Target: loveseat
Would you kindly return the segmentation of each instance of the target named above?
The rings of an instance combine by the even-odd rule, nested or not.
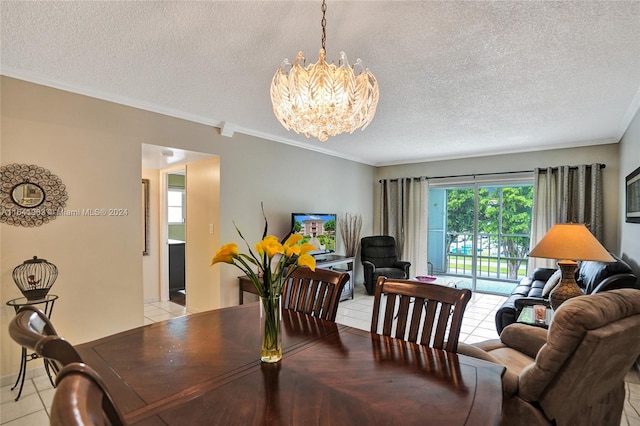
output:
[[[544,268],[536,268],[530,277],[524,277],[496,313],[495,320],[498,335],[508,325],[515,322],[521,306],[539,303],[548,305],[549,298],[548,294],[560,280],[560,274],[556,269]],[[579,267],[576,274],[576,281],[585,294],[593,294],[619,288],[639,288],[636,277],[633,273],[631,268],[626,262],[615,255],[611,254],[616,261],[612,262],[583,261],[579,263]]]

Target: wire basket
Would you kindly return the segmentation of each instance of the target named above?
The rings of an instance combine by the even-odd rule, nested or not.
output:
[[[14,268],[12,275],[14,281],[24,296],[29,300],[34,300],[41,299],[45,297],[56,280],[58,273],[57,267],[45,259],[40,259],[35,256],[31,259],[26,260],[21,264]]]

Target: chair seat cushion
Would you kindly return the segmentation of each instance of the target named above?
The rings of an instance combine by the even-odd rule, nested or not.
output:
[[[534,359],[512,348],[504,346],[504,347],[496,348],[488,353],[515,374],[519,375],[522,370],[527,366],[534,363]]]
[[[376,278],[382,276],[393,279],[407,279],[404,270],[396,268],[376,268],[374,274]]]

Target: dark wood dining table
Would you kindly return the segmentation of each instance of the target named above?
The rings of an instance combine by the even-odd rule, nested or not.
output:
[[[487,425],[499,423],[502,399],[501,382],[503,367],[477,359],[370,333],[288,310],[283,311],[283,359],[275,364],[260,363],[260,335],[258,302],[244,305],[198,313],[140,327],[76,346],[83,360],[101,375],[129,424],[138,425],[379,425]]]

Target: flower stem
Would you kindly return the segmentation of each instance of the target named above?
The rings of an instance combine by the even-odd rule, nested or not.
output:
[[[282,349],[280,331],[280,296],[274,297],[261,297],[262,336],[261,359],[264,362],[276,362],[280,360],[282,356]]]

